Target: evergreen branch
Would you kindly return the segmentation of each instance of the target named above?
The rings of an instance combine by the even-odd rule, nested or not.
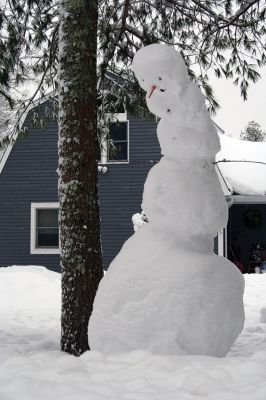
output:
[[[247,0],[247,5],[242,7],[236,12],[234,16],[230,18],[227,24],[228,27],[228,24],[231,24],[238,20],[240,16],[241,17],[244,14],[255,4],[260,2],[260,0]]]
[[[57,34],[59,29],[59,22],[55,27],[52,35],[50,51],[49,55],[49,59],[46,67],[43,73],[42,74],[40,82],[39,82],[37,87],[33,94],[29,99],[26,106],[23,111],[20,115],[14,127],[13,132],[14,130],[15,132],[19,125],[23,115],[27,112],[30,106],[33,102],[38,93],[39,93],[42,86],[45,78],[50,67],[51,67],[53,60],[53,55],[55,40]]]
[[[0,95],[1,95],[7,100],[9,105],[12,110],[14,106],[14,101],[11,96],[10,96],[0,88]]]
[[[112,43],[112,49],[106,54],[103,62],[101,65],[101,74],[97,87],[99,88],[103,77],[105,74],[107,68],[110,61],[113,57],[115,53],[116,47],[116,46],[119,42],[121,39],[126,28],[126,21],[128,14],[130,0],[126,0],[124,5],[124,9],[122,17],[122,20],[119,32],[116,38],[114,43]]]
[[[259,0],[249,0],[247,5],[245,7],[241,7],[229,20],[225,24],[217,26],[210,34],[212,35],[217,30],[221,30],[225,28],[233,25],[239,27],[246,27],[251,26],[251,23],[248,23],[236,24],[236,21],[238,21],[240,17],[244,14],[254,5],[259,2],[261,1]]]

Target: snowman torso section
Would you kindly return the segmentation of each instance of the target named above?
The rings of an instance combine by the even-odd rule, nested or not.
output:
[[[175,236],[180,247],[198,251],[213,252],[213,239],[219,230],[224,226],[228,212],[226,203],[215,171],[213,165],[201,160],[201,163],[180,163],[177,165],[176,161],[163,157],[160,162],[156,166],[152,168],[145,183],[143,197],[142,207],[150,222],[149,222],[154,229],[168,232]]]

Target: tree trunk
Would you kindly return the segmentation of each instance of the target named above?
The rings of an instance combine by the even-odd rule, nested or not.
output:
[[[91,0],[62,0],[60,6],[59,59],[59,187],[60,215],[59,219],[60,229],[62,281],[62,320],[61,349],[77,356],[89,349],[88,338],[88,322],[91,314],[93,302],[100,280],[103,274],[100,235],[96,151],[97,147],[96,70],[97,36],[97,1]]]

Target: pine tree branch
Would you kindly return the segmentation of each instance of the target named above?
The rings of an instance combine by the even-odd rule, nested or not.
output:
[[[0,88],[0,95],[1,95],[7,100],[9,105],[12,110],[14,106],[14,101],[11,96],[10,96]]]
[[[100,67],[101,71],[100,77],[97,86],[99,88],[101,84],[102,79],[104,76],[109,63],[112,59],[115,53],[116,47],[119,42],[121,39],[126,28],[126,20],[128,15],[130,0],[126,0],[124,6],[124,7],[121,24],[118,35],[116,37],[112,45],[111,51],[105,54],[105,56],[103,62]]]
[[[28,101],[28,102],[22,113],[20,115],[15,125],[14,130],[15,131],[18,127],[22,118],[22,117],[28,110],[30,106],[33,102],[35,98],[40,91],[41,86],[42,88],[43,83],[48,71],[52,64],[53,60],[53,51],[56,49],[54,48],[56,35],[58,34],[59,26],[59,22],[55,27],[52,36],[51,41],[51,45],[50,49],[49,58],[47,65],[43,73],[42,74],[40,82],[39,82],[37,87],[33,94]]]
[[[253,5],[260,2],[260,0],[249,0],[247,5],[245,7],[241,7],[225,24],[217,26],[217,28],[216,28],[210,32],[210,36],[218,30],[222,30],[227,27],[232,26],[240,27],[244,28],[245,27],[252,26],[252,23],[236,23],[242,15],[246,13]]]

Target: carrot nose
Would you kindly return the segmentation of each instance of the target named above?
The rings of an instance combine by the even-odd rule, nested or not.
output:
[[[158,86],[152,85],[150,92],[148,96],[149,99],[152,95],[154,91],[157,87]]]

